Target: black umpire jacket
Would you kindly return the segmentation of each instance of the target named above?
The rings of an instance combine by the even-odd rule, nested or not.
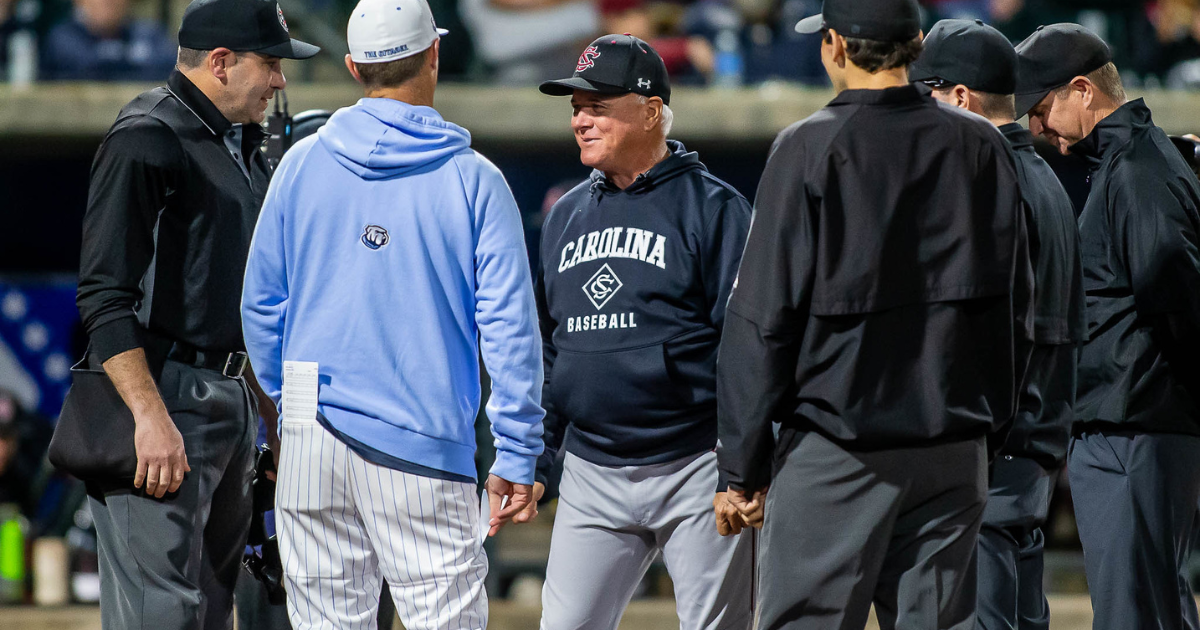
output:
[[[265,135],[259,125],[244,125],[241,156],[250,171],[248,179],[225,144],[224,136],[233,127],[213,103],[180,72],[174,71],[165,86],[141,94],[122,109],[95,156],[85,216],[77,304],[92,345],[92,356],[100,362],[129,349],[164,343],[163,357],[171,342],[180,342],[201,350],[227,352],[244,350],[240,316],[241,287],[250,243],[268,183],[267,163],[259,150]]]
[[[1140,99],[1127,103],[1099,123],[1090,135],[1070,150],[1091,162],[1091,191],[1079,220],[1086,289],[1089,338],[1080,359],[1076,431],[1101,428],[1200,435],[1200,200],[1200,183],[1163,131],[1153,124],[1148,106]]]
[[[1019,383],[1028,360],[1032,327],[1032,277],[1024,215],[1011,153],[1003,137],[985,119],[935,102],[922,87],[908,86],[884,90],[844,90],[825,109],[783,131],[775,142],[759,187],[753,224],[727,313],[718,362],[719,462],[731,488],[754,490],[769,484],[773,422],[780,423],[780,454],[803,432],[817,431],[849,449],[879,449],[972,439],[1005,429],[1014,416]]]
[[[1086,340],[1085,300],[1076,215],[1070,199],[1050,166],[1035,152],[1033,135],[1017,122],[999,127],[1012,148],[1022,197],[1029,215],[1027,221],[1035,279],[1034,349],[1018,401],[1018,411],[1007,439],[999,454],[1035,459],[1044,469],[1055,470],[1063,464],[1073,422],[1079,346]]]

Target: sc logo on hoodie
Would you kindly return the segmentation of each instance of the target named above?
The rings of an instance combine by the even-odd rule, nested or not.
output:
[[[361,242],[367,247],[372,250],[377,250],[386,245],[389,241],[389,235],[386,229],[380,226],[374,225],[368,225],[364,227],[364,232],[361,237]]]

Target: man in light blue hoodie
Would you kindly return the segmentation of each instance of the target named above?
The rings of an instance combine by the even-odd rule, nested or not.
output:
[[[521,220],[514,200],[499,170],[471,149],[469,132],[445,120],[431,107],[438,71],[439,34],[425,0],[361,0],[349,21],[347,68],[365,87],[366,98],[336,113],[319,133],[296,144],[281,162],[269,189],[251,247],[243,292],[242,319],[248,352],[264,391],[282,406],[282,442],[276,500],[290,620],[294,628],[367,627],[375,617],[381,578],[386,578],[405,628],[482,630],[487,624],[483,539],[510,520],[527,521],[535,512],[518,513],[530,502],[536,460],[541,451],[541,347]],[[479,352],[493,380],[487,407],[498,456],[486,483],[489,503],[482,511],[475,495],[474,424],[480,397]]]

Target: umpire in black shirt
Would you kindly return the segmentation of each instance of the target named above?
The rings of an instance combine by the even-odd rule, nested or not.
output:
[[[979,538],[979,564],[978,629],[1049,629],[1049,610],[1043,590],[1043,524],[1047,517],[1053,485],[1064,463],[1073,418],[1079,345],[1086,339],[1085,304],[1078,232],[1071,201],[1051,168],[1034,150],[1032,134],[1016,122],[1014,95],[1019,60],[1011,43],[997,30],[976,20],[945,20],[935,24],[924,41],[925,47],[909,78],[932,87],[935,99],[982,115],[999,128],[1013,150],[1021,193],[1027,215],[1035,272],[1034,350],[1018,402],[1017,416],[993,466],[989,497]]]
[[[240,290],[249,244],[268,181],[268,169],[259,149],[264,136],[260,126],[270,97],[285,86],[280,59],[312,57],[319,49],[290,38],[283,14],[277,3],[261,0],[196,0],[187,9],[182,20],[178,65],[165,86],[141,94],[122,110],[95,157],[84,224],[78,305],[91,342],[88,361],[93,368],[103,367],[134,416],[137,471],[132,483],[89,480],[90,504],[99,539],[102,625],[106,628],[163,630],[232,627],[232,595],[248,530],[251,505],[249,494],[257,420],[243,350],[239,312]],[[272,420],[273,407],[261,409]]]
[[[1028,346],[1032,276],[1015,168],[1004,139],[985,119],[930,100],[927,89],[909,84],[906,68],[922,51],[916,0],[825,0],[823,14],[799,23],[802,33],[824,27],[822,60],[839,94],[826,108],[779,134],[760,183],[750,235],[728,308],[718,362],[719,463],[729,482],[729,496],[753,521],[759,506],[750,493],[767,487],[760,559],[760,629],[863,628],[873,602],[883,628],[970,629],[975,624],[975,549],[987,494],[988,437],[1011,422]],[[772,422],[780,424],[777,441],[772,438]]]
[[[1081,352],[1075,426],[1068,456],[1069,477],[1097,630],[1133,628],[1192,629],[1199,627],[1195,602],[1184,570],[1197,536],[1196,506],[1200,496],[1200,195],[1200,183],[1162,129],[1156,126],[1144,100],[1128,101],[1106,43],[1077,24],[1057,24],[1041,28],[1017,47],[1021,62],[1018,113],[1029,110],[1031,130],[1046,137],[1062,151],[1082,156],[1090,165],[1090,194],[1079,218],[1089,338]]]

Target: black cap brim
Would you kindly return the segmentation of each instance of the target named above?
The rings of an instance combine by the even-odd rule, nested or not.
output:
[[[921,82],[932,79],[936,79],[943,78],[937,76],[930,70],[924,67],[919,60],[909,66],[908,78],[910,82]]]
[[[795,26],[795,32],[803,34],[811,34],[819,32],[825,23],[823,14],[817,14],[800,20]]]
[[[258,50],[252,51],[263,55],[283,58],[288,59],[307,59],[313,57],[322,50],[317,46],[294,39],[290,39],[289,41],[281,44]]]
[[[632,93],[629,89],[608,84],[590,81],[581,77],[573,77],[566,79],[546,81],[539,85],[539,90],[544,94],[552,96],[571,96],[577,90],[585,91],[603,94],[621,94]]]
[[[1028,112],[1039,103],[1055,89],[1051,88],[1035,92],[1014,95],[1015,109],[1016,118],[1019,119],[1027,115]]]

